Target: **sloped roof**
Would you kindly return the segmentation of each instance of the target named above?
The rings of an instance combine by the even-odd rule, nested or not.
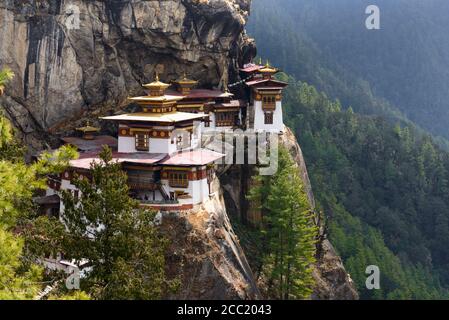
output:
[[[200,166],[212,163],[224,157],[225,155],[217,152],[205,149],[196,149],[194,150],[184,151],[170,155],[162,153],[154,154],[145,152],[129,153],[124,153],[114,152],[112,160],[113,162],[122,163],[127,163],[145,165],[181,166]],[[87,152],[81,154],[79,159],[69,161],[72,168],[83,169],[87,170],[90,169],[92,163],[101,163],[99,156],[99,152]]]
[[[206,99],[213,98],[211,99],[218,98],[229,98],[235,96],[231,93],[227,92],[222,92],[221,90],[199,89],[192,89],[187,96],[183,96],[183,94],[177,91],[168,90],[167,93],[168,93],[172,96],[177,96],[181,97],[181,96],[185,99]]]
[[[187,113],[183,112],[157,113],[140,113],[136,113],[119,115],[100,118],[105,120],[120,121],[129,121],[150,122],[173,123],[204,118],[204,115],[199,114]]]
[[[112,161],[115,162],[122,163],[126,162],[127,163],[143,164],[148,165],[155,164],[162,160],[169,155],[160,153],[156,154],[148,153],[140,152],[142,153],[122,153],[114,152]],[[69,161],[72,168],[85,169],[90,169],[92,163],[100,163],[99,152],[93,153],[82,153],[79,159]]]
[[[175,154],[174,154],[160,162],[161,165],[186,166],[190,166],[194,165],[197,166],[206,165],[214,162],[224,157],[226,155],[205,149],[199,149],[197,150],[185,151]]]
[[[107,145],[113,149],[117,149],[117,145],[118,143],[116,138],[111,136],[101,135],[103,136],[97,136],[92,140],[88,140],[78,137],[65,137],[60,139],[66,143],[66,144],[70,144],[76,147],[81,151],[90,151],[101,150],[103,145]]]

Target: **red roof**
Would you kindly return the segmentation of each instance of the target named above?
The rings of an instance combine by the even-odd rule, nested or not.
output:
[[[139,153],[122,153],[114,152],[112,161],[120,163],[131,163],[148,165],[155,164],[162,160],[168,156],[167,154],[163,154]],[[89,152],[85,153],[81,153],[79,159],[73,160],[70,161],[70,166],[74,168],[85,169],[90,169],[92,163],[100,163],[99,153]]]
[[[92,151],[101,150],[103,145],[107,145],[113,149],[117,149],[117,143],[118,145],[117,139],[111,136],[107,136],[97,136],[92,140],[88,140],[78,137],[65,137],[61,139],[66,143],[70,144],[76,147],[81,151]]]
[[[230,98],[233,94],[228,94],[223,92],[219,90],[199,89],[194,89],[190,91],[189,95],[185,96],[184,95],[184,99],[202,99],[217,98],[221,98],[226,97],[227,94]],[[175,91],[170,91],[166,91],[168,92],[166,93],[174,96],[183,96],[181,92]]]
[[[154,154],[142,152],[138,153],[122,153],[114,152],[112,161],[120,163],[129,163],[145,165],[159,165],[182,166],[199,166],[209,164],[225,156],[223,154],[205,149],[201,149],[199,150],[193,150],[181,152],[170,156],[167,154]],[[70,160],[70,165],[72,168],[85,169],[90,169],[92,163],[100,163],[99,152],[87,152],[80,154],[80,158],[75,160]]]

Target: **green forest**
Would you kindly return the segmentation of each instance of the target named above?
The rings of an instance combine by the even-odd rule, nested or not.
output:
[[[285,93],[284,101],[287,123],[294,131],[303,150],[316,197],[327,218],[326,224],[332,242],[341,256],[363,299],[427,299],[448,298],[449,276],[445,273],[449,266],[449,254],[447,244],[449,240],[449,197],[447,192],[449,177],[449,155],[438,147],[429,136],[422,136],[413,127],[393,125],[379,116],[364,116],[354,113],[352,109],[344,110],[339,101],[332,101],[323,93],[318,92],[314,87],[282,75],[290,84]],[[368,291],[365,286],[365,268],[369,265],[378,265],[381,271],[381,290]]]
[[[448,60],[440,53],[447,52],[447,1],[433,0],[424,5],[418,1],[378,1],[382,16],[380,32],[369,32],[364,26],[366,5],[373,4],[368,1],[292,0],[255,0],[247,32],[257,40],[259,54],[290,75],[282,74],[281,78],[290,84],[284,95],[284,108],[286,124],[292,128],[303,150],[315,195],[326,218],[326,227],[331,241],[341,256],[363,299],[448,299],[449,279],[448,271],[449,213],[448,176],[449,168],[447,117],[447,79]],[[365,268],[370,265],[379,265],[381,273],[381,290],[367,290]]]

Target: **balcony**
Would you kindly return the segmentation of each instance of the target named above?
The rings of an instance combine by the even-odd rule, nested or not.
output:
[[[177,200],[139,200],[140,203],[146,205],[175,205],[179,204],[179,201]]]
[[[128,185],[131,190],[147,190],[154,191],[158,189],[160,182],[161,181],[157,181],[154,177],[149,177],[134,175],[128,175]]]

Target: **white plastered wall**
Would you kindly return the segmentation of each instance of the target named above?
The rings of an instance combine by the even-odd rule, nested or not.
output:
[[[257,99],[254,103],[254,110],[255,114],[254,121],[254,130],[260,130],[280,132],[284,132],[284,127],[282,109],[282,102],[277,100],[276,104],[276,108],[273,112],[273,124],[265,124],[265,120],[264,111],[262,108],[262,101],[257,101]]]

